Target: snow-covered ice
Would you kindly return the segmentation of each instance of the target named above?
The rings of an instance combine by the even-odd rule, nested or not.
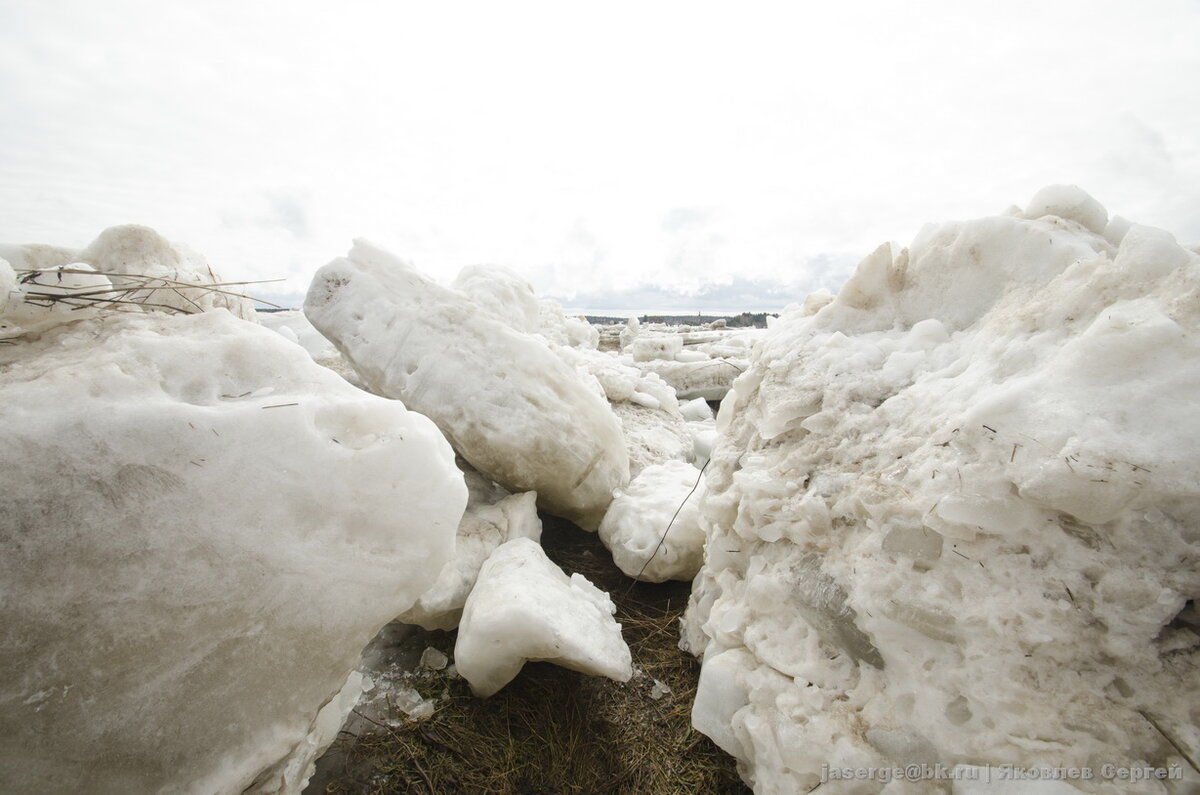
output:
[[[690,580],[699,572],[703,557],[704,535],[699,526],[699,506],[703,488],[700,469],[681,461],[666,461],[646,468],[618,493],[599,527],[599,537],[613,555],[614,562],[628,576],[648,582],[662,582],[669,579]]]
[[[836,297],[819,296],[779,318],[723,404],[700,517],[708,548],[686,621],[684,644],[704,659],[693,723],[741,761],[758,793],[803,793],[819,783],[822,766],[881,767],[927,759],[948,764],[1074,767],[1178,765],[1193,781],[1166,785],[1192,787],[1197,778],[1172,745],[1200,750],[1200,634],[1200,420],[1200,258],[1159,229],[1108,221],[1103,208],[1076,188],[1053,188],[1039,193],[1026,212],[926,227],[905,251],[882,247],[864,261]],[[1096,779],[1100,791],[1164,791],[1160,781],[1111,786]]]
[[[628,460],[620,425],[602,397],[554,354],[541,339],[516,331],[462,293],[439,286],[394,256],[360,239],[347,257],[332,261],[316,274],[305,303],[305,312],[315,327],[336,343],[373,392],[400,399],[438,424],[458,453],[480,471],[513,492],[537,491],[540,507],[590,530],[598,526],[614,490],[628,481]]]
[[[615,607],[609,597],[578,573],[568,576],[552,563],[536,542],[521,537],[500,546],[487,560],[467,601],[461,621],[454,655],[456,668],[479,697],[491,696],[517,675],[526,661],[544,660],[591,675],[602,675],[624,683],[632,676],[631,654],[621,635],[621,626],[614,620]]]
[[[216,311],[190,315],[120,314],[67,324],[0,347],[0,463],[5,478],[0,500],[4,600],[0,603],[0,735],[0,779],[9,791],[240,792],[253,784],[262,791],[299,792],[314,755],[332,738],[361,686],[353,674],[361,650],[380,627],[412,604],[449,558],[467,494],[450,447],[431,422],[398,403],[366,394],[312,363],[303,350],[258,325]]]

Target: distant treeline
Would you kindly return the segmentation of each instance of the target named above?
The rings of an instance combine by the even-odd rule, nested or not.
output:
[[[756,313],[744,312],[735,316],[675,315],[641,315],[638,320],[643,323],[658,323],[672,325],[686,325],[693,326],[708,325],[723,319],[728,328],[766,328],[767,317],[778,317],[778,313]],[[628,319],[601,316],[585,315],[587,321],[594,325],[613,325],[626,323]]]
[[[744,312],[734,316],[681,315],[641,315],[638,320],[643,323],[654,323],[695,326],[707,325],[723,319],[729,328],[766,328],[766,317],[778,317],[780,313],[756,313]],[[610,325],[625,324],[628,318],[584,315],[588,322],[594,325]],[[255,311],[263,313],[272,313],[292,310],[285,308],[280,308],[257,306]]]

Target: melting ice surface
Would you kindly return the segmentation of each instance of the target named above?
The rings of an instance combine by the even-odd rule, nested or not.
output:
[[[1194,603],[1200,588],[1200,256],[1164,232],[1114,218],[1081,190],[1057,186],[1003,216],[926,227],[906,250],[877,249],[837,294],[814,294],[763,332],[644,324],[598,329],[535,297],[526,281],[494,268],[467,268],[450,289],[434,285],[401,261],[364,243],[321,272],[304,315],[282,313],[255,327],[244,303],[200,287],[217,279],[200,257],[138,226],[111,229],[85,250],[0,246],[0,346],[5,520],[5,667],[4,780],[26,788],[156,789],[296,791],[364,687],[363,714],[383,702],[417,719],[437,707],[410,687],[409,669],[466,677],[481,696],[505,685],[527,659],[550,659],[592,673],[627,679],[631,662],[607,595],[545,560],[534,503],[598,529],[622,569],[647,579],[697,576],[682,643],[703,660],[692,722],[733,756],[758,793],[808,792],[824,769],[936,764],[968,772],[1004,767],[1178,769],[1182,780],[1078,784],[1094,791],[1189,792],[1199,781],[1183,755],[1200,756],[1200,617]],[[43,292],[144,287],[123,281],[138,272],[196,284],[155,312],[131,316],[31,302],[31,269]],[[396,616],[429,627],[461,627],[455,662],[429,648],[364,678],[352,670],[365,640]],[[827,791],[926,792],[928,784],[827,782]],[[725,398],[715,421],[706,401]]]
[[[758,793],[804,792],[821,783],[822,767],[879,768],[926,762],[948,765],[1086,768],[1096,773],[1091,789],[1182,792],[1196,786],[1196,776],[1177,748],[1200,750],[1200,621],[1194,604],[1200,581],[1200,258],[1163,231],[1108,218],[1104,208],[1077,188],[1055,187],[1039,193],[1025,212],[926,227],[906,250],[883,246],[864,261],[836,297],[816,295],[784,315],[764,339],[722,405],[700,518],[707,549],[685,625],[685,645],[704,659],[693,722],[739,760]],[[1105,784],[1102,765],[1180,770],[1188,781]],[[843,783],[873,792],[883,785]]]

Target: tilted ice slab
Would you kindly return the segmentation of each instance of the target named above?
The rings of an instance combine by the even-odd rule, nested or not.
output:
[[[479,697],[488,697],[502,688],[517,675],[526,661],[544,660],[591,675],[602,675],[624,683],[632,677],[631,655],[613,615],[616,609],[608,595],[579,574],[566,575],[548,559],[539,544],[523,537],[498,547],[484,565],[464,609],[455,649],[455,666]]]
[[[537,491],[540,507],[594,531],[616,488],[628,481],[628,463],[620,428],[608,405],[539,339],[516,331],[459,292],[438,286],[392,255],[360,240],[346,257],[331,262],[316,274],[305,303],[305,314],[324,335],[336,343],[373,391],[396,398],[435,421],[459,453],[474,467],[513,492]]]
[[[634,361],[639,363],[660,360],[670,361],[683,351],[683,338],[678,334],[640,334],[629,341],[628,350]]]
[[[611,552],[616,565],[628,576],[648,582],[662,582],[669,579],[692,580],[701,567],[705,537],[699,526],[699,505],[703,487],[700,470],[684,461],[669,461],[647,467],[625,487],[620,489],[599,527],[599,538]]]
[[[499,545],[516,538],[528,538],[536,542],[541,539],[542,525],[536,509],[536,492],[526,492],[516,495],[506,494],[492,500],[490,494],[477,496],[481,490],[471,489],[468,505],[458,525],[454,558],[444,567],[434,583],[399,620],[431,630],[450,630],[457,627],[467,598],[485,561]],[[481,478],[477,473],[468,473],[468,477]]]
[[[303,350],[263,328],[220,311],[189,316],[121,315],[46,331],[38,340],[0,346],[0,466],[5,482],[0,494],[0,576],[5,596],[0,605],[0,781],[11,791],[238,793],[253,784],[261,791],[298,792],[319,749],[333,739],[361,684],[354,672],[360,651],[381,626],[412,604],[450,557],[466,494],[450,448],[432,423],[395,402],[368,395],[312,363]]]
[[[822,765],[857,768],[922,763],[1090,768],[1096,780],[1078,786],[1100,791],[1179,791],[1195,784],[1103,782],[1100,766],[1174,766],[1196,779],[1173,745],[1200,751],[1200,635],[1200,454],[1200,260],[1160,230],[1103,221],[1083,192],[1062,187],[1039,195],[1027,213],[928,227],[898,256],[884,247],[866,259],[836,297],[817,298],[779,320],[724,403],[717,421],[723,430],[708,469],[701,523],[707,535],[706,564],[696,581],[684,642],[704,658],[693,723],[739,759],[758,793],[805,792],[820,782]]]
[[[637,367],[646,373],[655,373],[674,389],[679,399],[684,400],[700,398],[717,401],[723,399],[728,392],[733,382],[745,369],[747,362],[743,359],[713,358],[709,359],[681,361],[665,360],[637,361]]]

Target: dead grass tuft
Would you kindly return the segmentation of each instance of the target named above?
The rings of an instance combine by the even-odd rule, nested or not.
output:
[[[558,519],[544,516],[543,545],[551,558],[567,572],[578,572],[612,595],[636,668],[644,673],[625,684],[569,671],[547,663],[528,663],[516,680],[488,700],[473,698],[464,680],[434,676],[412,682],[425,697],[441,697],[435,714],[425,721],[410,721],[355,736],[344,734],[322,760],[308,793],[517,793],[521,795],[587,793],[746,793],[733,760],[690,726],[690,710],[699,673],[697,661],[677,648],[678,623],[688,599],[689,583],[633,583],[616,568],[598,538]],[[432,633],[426,638],[429,644],[452,656],[455,633]],[[655,680],[665,683],[671,691],[657,700],[651,695]]]

